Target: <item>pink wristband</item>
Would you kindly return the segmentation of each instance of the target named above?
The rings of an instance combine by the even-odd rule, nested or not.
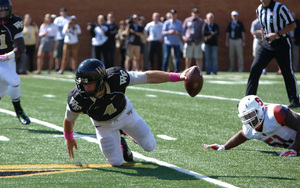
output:
[[[170,81],[172,82],[176,82],[181,81],[180,77],[180,73],[169,73]]]
[[[64,130],[64,135],[65,139],[69,141],[73,141],[74,140],[73,133],[73,129],[71,133],[66,133]]]

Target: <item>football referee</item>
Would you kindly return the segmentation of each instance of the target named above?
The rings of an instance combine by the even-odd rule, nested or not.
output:
[[[284,79],[289,100],[291,104],[287,107],[291,108],[300,107],[299,98],[296,79],[292,69],[291,42],[289,39],[288,32],[296,28],[296,24],[292,15],[288,8],[284,5],[273,0],[260,0],[261,4],[257,7],[256,13],[259,20],[261,26],[262,36],[263,41],[260,48],[257,53],[252,64],[246,90],[246,95],[256,95],[260,76],[263,70],[270,62],[274,58],[276,59],[279,66],[282,72]]]

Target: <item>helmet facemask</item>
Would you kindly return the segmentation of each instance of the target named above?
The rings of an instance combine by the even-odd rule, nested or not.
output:
[[[248,126],[253,129],[259,129],[261,126],[264,120],[265,108],[265,106],[262,100],[258,97],[254,95],[250,95],[245,97],[240,101],[238,108],[239,113],[238,116],[241,120],[244,125],[247,126]]]
[[[254,108],[251,109],[242,113],[238,115],[244,125],[247,125],[254,129],[258,128],[262,123],[263,122],[263,118],[259,116],[258,111]]]
[[[95,96],[98,92],[102,91],[104,87],[104,79],[98,80],[89,80],[88,78],[84,77],[76,77],[75,81],[78,89],[83,97],[91,97]],[[96,83],[96,86],[94,90],[92,91],[86,91],[84,87],[84,85],[92,84],[95,83]]]

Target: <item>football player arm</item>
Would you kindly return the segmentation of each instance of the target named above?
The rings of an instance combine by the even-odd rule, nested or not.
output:
[[[76,150],[78,150],[77,143],[73,136],[73,128],[75,124],[75,121],[79,114],[79,113],[72,112],[67,105],[66,113],[63,124],[64,131],[65,143],[68,149],[68,152],[70,157],[74,158],[74,153],[73,148],[75,147]]]
[[[24,54],[26,49],[24,39],[23,37],[18,37],[20,38],[16,38],[14,41],[14,45],[15,47],[13,51],[15,55],[15,58],[17,58],[23,54]]]
[[[214,144],[209,145],[205,144],[204,143],[204,148],[207,149],[207,148],[211,148],[215,150],[221,151],[226,150],[228,150],[237,146],[243,143],[247,140],[248,140],[243,134],[242,130],[240,130],[240,131],[228,140],[224,145]]]
[[[241,129],[238,133],[233,136],[224,144],[225,150],[227,150],[235,147],[238,146],[248,140],[244,135],[242,130]]]
[[[14,44],[15,48],[11,51],[7,53],[3,54],[0,54],[0,61],[6,61],[8,60],[17,58],[25,52],[25,45],[23,37],[18,37],[14,40]]]

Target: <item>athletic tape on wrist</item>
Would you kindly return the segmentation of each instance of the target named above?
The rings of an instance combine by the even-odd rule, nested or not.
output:
[[[64,135],[65,139],[69,141],[73,141],[74,140],[73,133],[73,129],[71,133],[66,133],[64,130]]]
[[[169,75],[171,83],[172,82],[176,82],[181,81],[180,77],[180,73],[170,73]]]

